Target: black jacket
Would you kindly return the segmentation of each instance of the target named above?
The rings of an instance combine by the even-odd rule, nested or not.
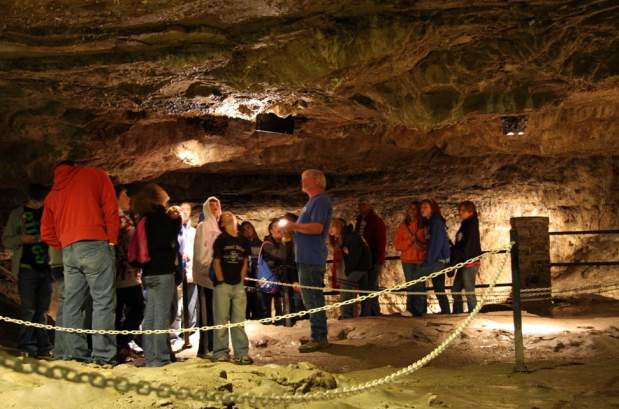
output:
[[[479,222],[478,217],[474,216],[463,221],[457,234],[456,239],[451,251],[451,260],[452,264],[459,263],[480,255],[481,253],[481,248],[479,226]]]
[[[294,248],[292,243],[286,243],[278,242],[269,235],[264,240],[262,250],[262,256],[273,273],[277,275],[279,280],[283,282],[290,283],[298,282],[298,275],[296,265],[294,261]]]
[[[361,236],[353,230],[352,226],[347,226],[342,233],[342,243],[341,247],[343,251],[343,255],[346,275],[347,275],[355,271],[368,271],[372,266],[372,254],[367,244]]]
[[[145,215],[146,219],[145,229],[147,238],[150,261],[142,267],[142,272],[144,276],[154,275],[173,274],[175,273],[178,261],[178,236],[181,226],[181,219],[172,219],[167,215],[165,210],[162,206],[158,206],[155,210]]]

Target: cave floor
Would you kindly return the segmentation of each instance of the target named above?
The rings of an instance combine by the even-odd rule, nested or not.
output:
[[[95,373],[108,380],[108,385],[121,378],[158,385],[169,384],[172,390],[187,387],[277,394],[297,390],[320,390],[328,385],[361,382],[386,375],[418,359],[443,340],[464,316],[430,316],[420,319],[390,316],[328,322],[333,345],[321,353],[300,355],[296,350],[300,338],[308,333],[308,322],[300,322],[293,329],[276,326],[250,325],[247,330],[252,344],[252,354],[256,360],[256,366],[241,367],[230,364],[217,364],[196,358],[193,350],[180,351],[181,361],[163,368],[137,368],[131,365],[121,365],[109,370],[72,362],[17,361],[6,351],[0,352],[0,398],[5,408],[75,408],[94,407],[119,409],[153,407],[192,408],[220,408],[221,404],[171,398],[154,389],[150,393],[90,385],[98,381],[88,375],[51,379],[51,370],[42,375],[49,366],[69,368],[84,374]],[[512,315],[508,312],[482,313],[445,352],[426,367],[387,386],[338,400],[289,405],[239,403],[238,408],[270,407],[313,408],[508,408],[552,409],[569,408],[619,408],[619,303],[605,303],[596,308],[579,309],[579,314],[573,309],[565,308],[549,318],[524,314],[526,358],[529,374],[513,373],[513,334],[509,331]]]

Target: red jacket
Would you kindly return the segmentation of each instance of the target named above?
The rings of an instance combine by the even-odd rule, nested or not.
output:
[[[115,192],[111,180],[104,171],[94,168],[65,165],[59,165],[54,172],[54,184],[44,203],[44,212],[41,224],[41,237],[43,241],[54,247],[65,247],[78,241],[95,240],[103,240],[116,244],[118,239],[120,220]]]
[[[366,215],[359,215],[356,222],[355,231],[360,234],[361,224],[362,220],[365,219],[366,225],[362,235],[369,247],[372,253],[372,260],[373,264],[383,264],[385,260],[386,244],[386,228],[382,219],[372,210]]]
[[[412,221],[409,227],[404,222],[399,225],[394,240],[394,246],[401,254],[401,261],[404,263],[421,264],[425,261],[427,253],[426,233],[424,228],[418,228],[418,224],[416,221]]]

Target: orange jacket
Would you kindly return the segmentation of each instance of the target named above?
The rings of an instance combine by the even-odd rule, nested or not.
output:
[[[421,264],[425,261],[427,252],[426,239],[426,234],[425,229],[419,229],[416,221],[413,221],[409,227],[404,222],[400,224],[396,232],[394,240],[394,246],[401,254],[401,261],[405,263]]]
[[[116,244],[118,239],[120,220],[115,192],[111,180],[105,172],[99,169],[79,166],[61,165],[54,170],[54,184],[51,191],[45,199],[41,228],[41,237],[43,241],[54,247],[65,247],[78,241],[101,240]]]

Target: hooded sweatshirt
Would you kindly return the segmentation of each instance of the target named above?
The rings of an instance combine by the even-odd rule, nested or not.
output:
[[[95,168],[65,165],[59,165],[54,172],[54,184],[44,203],[44,212],[41,225],[41,237],[43,241],[54,247],[65,247],[79,241],[94,240],[108,241],[113,244],[117,243],[120,225],[120,221],[115,192],[109,176],[102,170]]]
[[[478,217],[474,216],[463,221],[457,234],[455,243],[451,251],[452,263],[459,263],[478,256],[482,253],[481,248],[479,226],[479,221]],[[467,267],[480,264],[480,262],[478,261],[467,265]]]
[[[213,289],[213,283],[210,277],[210,271],[213,258],[213,244],[222,231],[219,228],[218,221],[211,211],[209,203],[212,199],[220,203],[216,197],[212,196],[207,199],[203,205],[203,210],[204,220],[198,224],[194,243],[193,266],[193,281],[200,286]]]

